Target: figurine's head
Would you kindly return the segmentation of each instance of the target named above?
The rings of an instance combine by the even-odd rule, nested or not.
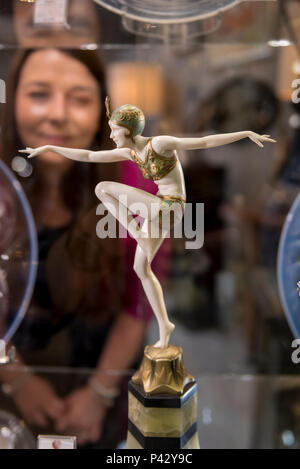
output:
[[[109,119],[109,123],[117,126],[124,127],[129,130],[129,136],[132,141],[136,135],[141,135],[144,129],[145,125],[145,117],[142,111],[138,107],[128,104],[126,104],[118,108],[111,113],[109,109],[109,103],[108,98],[106,101],[107,115]]]

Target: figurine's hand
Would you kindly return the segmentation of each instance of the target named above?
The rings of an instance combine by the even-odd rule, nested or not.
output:
[[[26,147],[26,149],[20,150],[19,149],[19,153],[28,153],[28,158],[32,158],[41,154],[45,151],[47,151],[51,149],[51,147],[50,145],[46,145],[34,149],[29,147]]]
[[[102,405],[95,395],[93,391],[89,386],[85,386],[74,392],[65,398],[66,411],[62,414],[57,422],[56,428],[58,432],[62,432],[68,434],[76,434],[79,445],[82,445],[88,442],[96,442],[100,437],[102,433],[102,423],[108,409]]]
[[[255,143],[262,148],[264,146],[262,142],[269,142],[276,143],[276,140],[270,138],[270,135],[261,135],[251,131],[248,133],[248,137]]]
[[[47,426],[49,424],[49,420],[56,421],[64,410],[64,401],[58,397],[50,384],[45,380],[33,374],[20,389],[12,395],[16,404],[24,418],[29,424],[36,425],[43,427]]]

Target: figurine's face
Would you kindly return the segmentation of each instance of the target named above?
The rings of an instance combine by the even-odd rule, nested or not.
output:
[[[48,144],[76,148],[89,148],[98,130],[101,113],[100,92],[98,83],[88,70],[86,66],[76,59],[56,49],[44,49],[32,53],[25,63],[21,72],[16,94],[16,101],[15,108],[18,131],[23,145],[35,148]],[[40,158],[52,163],[63,163],[64,158],[58,155],[45,152]]]
[[[109,125],[111,129],[110,137],[114,142],[115,143],[117,148],[126,148],[132,144],[132,141],[130,137],[130,133],[128,129],[125,127],[119,126],[109,121]]]

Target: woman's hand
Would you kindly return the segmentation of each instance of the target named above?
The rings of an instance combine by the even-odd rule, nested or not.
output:
[[[89,386],[85,386],[65,397],[66,410],[57,423],[57,431],[67,434],[75,434],[80,445],[90,442],[96,442],[100,437],[102,433],[102,423],[107,411],[106,407],[102,405],[100,401]]]
[[[37,376],[31,375],[26,382],[13,394],[13,398],[16,404],[24,418],[29,424],[45,427],[49,424],[49,420],[53,421],[57,421],[64,411],[65,407],[63,400],[58,397],[50,384],[45,380]]]
[[[263,146],[264,146],[262,142],[269,142],[276,143],[276,140],[270,138],[270,135],[261,135],[251,131],[250,130],[247,134],[247,135],[251,141],[252,140],[255,143],[260,147],[263,148]]]
[[[51,149],[51,145],[45,145],[34,149],[29,147],[27,147],[25,148],[27,149],[19,150],[20,153],[28,153],[28,158],[32,158],[41,154],[46,151],[52,150]]]

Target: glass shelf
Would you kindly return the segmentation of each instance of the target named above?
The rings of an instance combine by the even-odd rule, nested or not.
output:
[[[156,43],[160,44],[192,46],[203,42],[222,43],[255,43],[272,39],[276,39],[274,27],[278,13],[278,2],[271,0],[254,1],[250,0],[218,0],[160,1],[150,1],[92,0],[65,0],[65,20],[51,23],[39,22],[35,13],[36,3],[25,3],[18,0],[3,0],[0,7],[0,47],[5,49],[13,46],[30,47],[44,47],[53,46],[85,48],[130,44]]]
[[[300,377],[274,375],[270,376],[244,375],[210,375],[204,374],[196,377],[198,388],[198,432],[201,449],[209,449],[300,448],[300,430],[299,423],[300,403]],[[66,396],[75,386],[82,385],[89,379],[94,370],[82,369],[77,370],[48,368],[39,367],[27,369],[30,373],[34,373],[50,383],[57,391],[60,396]],[[123,445],[126,438],[127,399],[126,385],[122,391],[122,408],[120,413],[104,424],[102,433],[107,434],[102,443],[93,446],[94,449],[102,448],[108,449]],[[17,422],[22,417],[9,397],[0,392],[0,416],[8,413],[13,421]],[[26,441],[33,444],[38,434],[57,434],[53,428],[37,428],[27,423]],[[120,374],[126,382],[134,372],[129,370]],[[19,441],[20,445],[24,444],[24,439]]]

